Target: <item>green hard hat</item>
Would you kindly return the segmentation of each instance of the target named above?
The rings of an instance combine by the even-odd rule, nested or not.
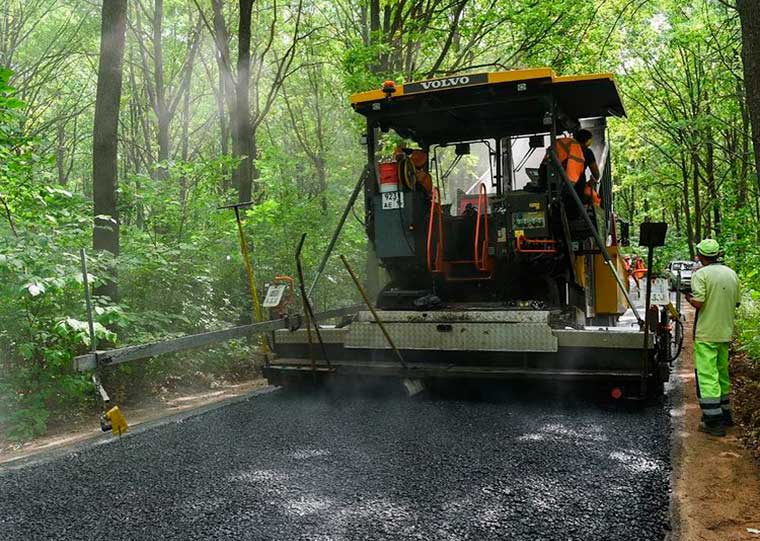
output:
[[[699,254],[708,257],[717,257],[720,253],[720,247],[719,243],[715,239],[708,238],[701,241],[696,247]]]

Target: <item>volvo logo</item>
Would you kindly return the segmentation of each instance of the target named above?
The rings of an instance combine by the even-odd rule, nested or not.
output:
[[[421,86],[426,90],[430,89],[434,89],[445,88],[455,86],[465,85],[470,83],[470,76],[461,76],[457,77],[437,80],[421,82]]]
[[[463,75],[405,84],[403,87],[404,94],[410,94],[418,92],[431,91],[480,84],[484,84],[488,82],[488,75],[484,73],[479,74]]]

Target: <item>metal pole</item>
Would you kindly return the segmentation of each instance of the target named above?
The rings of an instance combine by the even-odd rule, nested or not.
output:
[[[651,304],[651,297],[652,281],[651,283],[653,260],[654,246],[650,245],[648,248],[647,265],[646,286],[645,314],[644,321],[644,347],[642,353],[642,369],[641,382],[642,396],[646,396],[647,384],[646,378],[647,374],[646,366],[647,360],[649,341],[649,311]]]
[[[304,314],[304,321],[306,325],[309,357],[311,361],[311,365],[313,374],[316,374],[316,362],[313,350],[313,342],[311,332],[311,327],[310,314],[307,306],[308,298],[305,291],[304,284],[303,272],[301,264],[300,255],[303,244],[305,240],[306,235],[304,232],[297,247],[295,258],[296,258],[297,273],[299,280],[299,284]]]
[[[244,232],[242,220],[240,214],[240,207],[251,205],[251,201],[219,207],[217,208],[221,209],[231,208],[234,210],[238,229],[241,252],[244,261],[249,291],[252,302],[255,321],[260,322],[264,321],[263,313],[256,286],[254,271],[250,259],[247,241]],[[259,339],[260,346],[265,354],[269,354],[271,350],[267,338],[262,334]]]
[[[315,276],[309,288],[308,293],[309,298],[311,298],[318,281],[324,270],[335,246],[346,220],[358,197],[362,190],[365,180],[369,176],[368,165],[367,165],[355,186],[331,239],[319,265]]]
[[[681,282],[682,278],[681,271],[680,268],[677,272],[676,289],[676,309],[680,318],[681,310]]]
[[[91,352],[95,353],[97,349],[96,335],[95,334],[93,313],[90,292],[87,266],[85,248],[80,248],[80,259],[86,308],[88,323],[88,327],[91,344],[90,345]]]
[[[95,370],[92,376],[92,381],[101,397],[105,405],[110,404],[110,398],[103,386],[100,378],[99,367],[97,360],[97,340],[94,325],[94,320],[90,292],[85,248],[80,248],[80,259],[88,324],[88,328],[90,339],[90,350],[96,359],[96,363]]]
[[[559,160],[553,147],[550,148],[550,155],[553,163],[561,176],[564,180],[573,198],[588,226],[592,232],[594,238],[602,254],[606,264],[612,273],[616,281],[618,286],[623,294],[639,324],[641,326],[644,322],[635,307],[615,267],[603,241],[596,228],[586,212],[585,207],[580,199]]]
[[[366,305],[372,314],[376,322],[380,328],[386,340],[396,355],[403,368],[407,368],[401,352],[398,350],[373,306],[372,305],[366,293],[362,287],[358,278],[343,255],[339,255],[345,267],[360,293]]]
[[[496,137],[495,142],[496,166],[496,170],[495,179],[496,183],[497,197],[500,197],[502,192],[503,176],[503,152],[502,137]]]
[[[254,308],[255,317],[257,322],[263,321],[263,314],[255,281],[255,276],[250,259],[248,247],[238,206],[234,206],[234,210],[240,239],[241,251],[243,257],[246,270],[248,284]]]
[[[366,246],[367,251],[366,260],[366,277],[365,284],[371,295],[375,298],[380,290],[380,270],[374,243],[375,231],[373,200],[379,189],[378,166],[376,158],[376,142],[380,134],[380,129],[368,120],[367,125],[367,164],[369,176],[364,184],[365,228],[367,233]]]
[[[305,315],[305,319],[307,326],[307,333],[309,341],[312,364],[312,369],[316,371],[316,363],[311,350],[311,337],[309,325],[311,321],[314,321],[314,327],[320,346],[323,356],[329,367],[331,367],[330,361],[323,341],[321,335],[318,324],[314,315],[311,304],[305,290],[304,279],[301,258],[301,252],[307,233],[303,233],[296,251],[296,263],[299,279],[299,283]]]
[[[100,366],[109,366],[170,353],[197,348],[212,344],[249,337],[253,334],[268,332],[284,329],[291,329],[291,321],[285,318],[273,320],[191,335],[187,335],[172,339],[102,351],[96,353],[88,353],[75,357],[72,362],[72,368],[77,371],[93,370]],[[353,314],[362,309],[363,305],[354,305],[315,314],[311,317],[313,321],[322,321]],[[301,321],[299,316],[298,321],[300,327]]]

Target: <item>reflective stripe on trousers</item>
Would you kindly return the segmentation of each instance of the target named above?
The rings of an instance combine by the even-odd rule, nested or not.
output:
[[[718,416],[722,416],[721,402],[721,398],[700,398],[699,401],[702,412],[706,417]]]
[[[730,411],[730,402],[729,395],[722,395],[720,405],[721,405],[721,409],[725,411]]]

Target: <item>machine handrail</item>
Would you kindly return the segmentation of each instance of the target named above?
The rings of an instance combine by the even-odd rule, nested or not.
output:
[[[426,245],[426,251],[427,267],[430,272],[441,272],[442,270],[439,265],[441,260],[443,245],[442,211],[440,203],[440,195],[438,189],[434,187],[431,196],[431,201],[427,240]],[[435,263],[432,259],[432,242],[434,222],[436,213],[438,214],[438,238],[436,244],[436,252]]]
[[[488,227],[488,198],[487,189],[484,183],[481,183],[479,187],[477,217],[474,244],[474,256],[475,264],[478,270],[483,271],[487,270],[486,260],[489,240]],[[484,228],[484,238],[482,248],[479,249],[481,215],[483,216]]]

